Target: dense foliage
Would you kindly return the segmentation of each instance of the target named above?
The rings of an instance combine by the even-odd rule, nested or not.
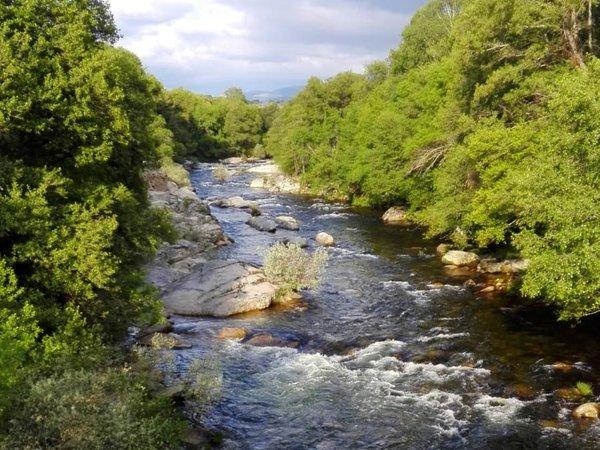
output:
[[[152,400],[143,377],[123,364],[126,355],[115,348],[122,342],[128,326],[155,320],[161,311],[155,293],[146,285],[140,267],[163,240],[174,237],[164,213],[149,207],[142,171],[170,161],[175,152],[173,133],[159,114],[163,92],[159,83],[145,72],[135,55],[111,45],[118,37],[111,15],[104,0],[18,0],[0,3],[0,446],[6,448],[162,448],[175,441],[180,422],[166,402]]]
[[[160,111],[165,120],[167,128],[171,130],[173,135],[173,153],[176,159],[193,158],[204,160],[236,155],[250,155],[260,152],[263,137],[277,108],[275,104],[263,105],[249,103],[240,89],[230,88],[223,97],[213,97],[197,94],[179,88],[165,93],[161,96]]]
[[[523,279],[522,293],[529,297],[540,298],[557,307],[562,319],[574,319],[600,311],[600,165],[600,63],[599,59],[600,6],[597,0],[431,0],[414,18],[404,32],[402,44],[391,53],[386,65],[378,62],[368,67],[364,76],[342,74],[324,82],[313,78],[299,95],[283,107],[268,134],[266,148],[288,171],[301,176],[315,191],[373,206],[407,205],[415,221],[427,227],[430,236],[451,236],[459,245],[511,249],[532,262]]]

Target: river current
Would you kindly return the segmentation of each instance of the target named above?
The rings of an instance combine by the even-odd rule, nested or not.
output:
[[[241,196],[257,202],[264,216],[291,215],[301,222],[300,232],[278,230],[275,234],[260,232],[244,224],[250,215],[238,209],[212,209],[224,230],[236,242],[220,250],[219,257],[261,264],[264,251],[280,237],[300,235],[310,240],[309,252],[315,248],[314,235],[323,230],[334,236],[338,245],[328,250],[329,258],[321,287],[305,294],[306,302],[292,308],[278,308],[224,319],[175,317],[175,328],[194,344],[194,348],[175,352],[181,368],[200,358],[217,358],[222,372],[222,395],[201,419],[204,426],[222,432],[224,449],[369,449],[392,448],[410,449],[467,448],[600,448],[600,424],[581,424],[571,420],[571,410],[583,400],[570,402],[555,394],[556,389],[571,389],[583,380],[599,390],[600,354],[595,325],[587,323],[577,327],[556,323],[549,312],[524,305],[519,301],[503,297],[480,299],[462,285],[466,278],[448,275],[435,253],[435,242],[425,240],[419,230],[382,225],[379,212],[355,209],[314,198],[276,194],[249,188],[252,174],[242,174],[220,183],[212,177],[212,165],[205,163],[192,172],[192,182],[201,198]],[[242,327],[300,341],[299,348],[256,347],[233,341],[217,340],[215,334],[223,327]]]

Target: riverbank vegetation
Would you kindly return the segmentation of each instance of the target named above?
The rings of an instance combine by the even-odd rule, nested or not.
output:
[[[0,4],[0,444],[1,448],[169,448],[176,445],[185,422],[168,398],[155,395],[159,387],[147,369],[139,369],[144,359],[122,349],[129,326],[151,324],[162,317],[162,307],[155,291],[146,284],[141,267],[164,241],[176,238],[165,212],[149,207],[143,171],[161,166],[174,180],[187,184],[187,175],[172,159],[180,156],[181,135],[165,112],[165,100],[177,94],[166,92],[157,80],[145,72],[136,56],[113,45],[119,36],[107,5],[103,0],[19,0]],[[223,119],[236,152],[247,147],[242,134],[246,129],[225,114]]]
[[[230,88],[223,97],[213,97],[197,94],[181,89],[164,92],[161,96],[159,109],[167,127],[172,133],[172,153],[176,160],[188,159],[209,160],[231,156],[247,156],[262,155],[263,138],[278,108],[276,104],[261,105],[248,102],[242,91],[236,88]]]
[[[545,301],[557,308],[560,319],[577,319],[600,311],[600,142],[598,134],[600,127],[600,19],[600,4],[595,0],[545,0],[530,2],[511,0],[431,0],[418,12],[404,32],[400,46],[392,51],[387,61],[368,65],[364,75],[343,73],[328,80],[311,79],[301,93],[282,108],[268,134],[266,149],[287,171],[298,176],[316,192],[374,207],[406,205],[413,220],[427,228],[428,235],[452,238],[458,245],[514,252],[531,261],[520,288],[524,296]]]

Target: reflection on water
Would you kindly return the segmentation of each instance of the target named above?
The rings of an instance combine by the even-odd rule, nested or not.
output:
[[[332,234],[339,245],[332,247],[322,287],[308,294],[306,303],[296,308],[279,308],[226,319],[202,318],[177,318],[176,329],[189,334],[195,348],[177,352],[183,367],[204,354],[219,352],[223,368],[223,397],[205,418],[205,425],[224,431],[226,448],[509,448],[595,448],[600,442],[600,425],[581,427],[570,420],[571,404],[552,395],[556,389],[572,387],[579,380],[593,383],[597,389],[600,352],[595,344],[597,322],[574,328],[555,324],[551,316],[537,308],[528,308],[506,298],[479,300],[462,287],[462,280],[449,277],[434,254],[435,243],[424,240],[419,231],[382,225],[375,211],[355,210],[313,199],[273,194],[248,188],[252,176],[243,174],[224,184],[215,182],[208,164],[193,173],[193,182],[202,198],[239,195],[257,201],[265,216],[292,215],[303,223],[298,233],[279,230],[275,235],[256,231],[245,224],[249,214],[235,209],[212,210],[235,243],[222,250],[221,256],[261,264],[263,251],[279,237],[299,235],[308,239],[314,248],[314,235],[321,230]],[[213,339],[220,327],[245,327],[253,331],[264,331],[300,342],[299,349],[256,347]],[[558,370],[552,365],[560,360],[571,364],[569,370]]]

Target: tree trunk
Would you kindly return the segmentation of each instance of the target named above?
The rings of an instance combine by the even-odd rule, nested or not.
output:
[[[593,54],[593,5],[593,0],[588,0],[588,44],[589,52]]]
[[[585,69],[586,67],[582,51],[581,49],[579,36],[580,30],[578,15],[576,10],[572,9],[569,14],[565,17],[565,22],[563,32],[568,45],[571,56],[576,65],[580,68]]]

